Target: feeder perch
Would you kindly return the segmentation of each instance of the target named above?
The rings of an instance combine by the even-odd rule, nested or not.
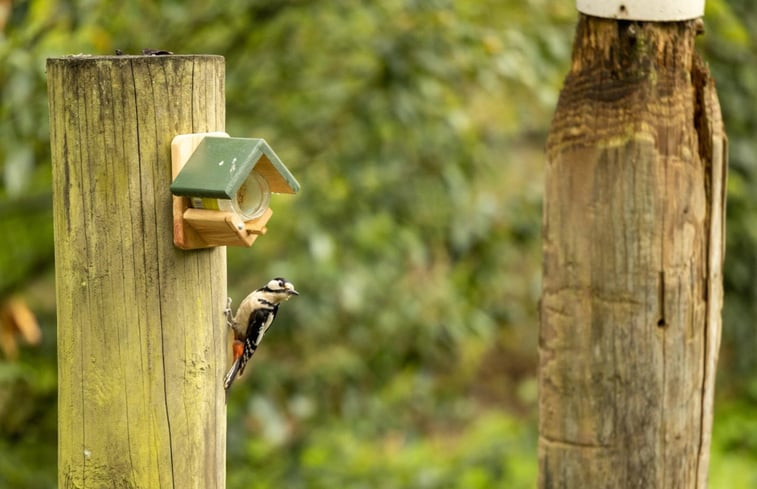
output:
[[[186,250],[228,245],[250,247],[260,234],[267,232],[266,225],[272,214],[269,204],[271,193],[296,193],[299,189],[299,184],[264,139],[234,138],[223,132],[177,135],[172,142],[172,178],[174,243],[179,248]]]

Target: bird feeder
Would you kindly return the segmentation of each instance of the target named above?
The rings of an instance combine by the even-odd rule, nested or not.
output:
[[[178,135],[172,140],[172,172],[173,182],[170,187],[173,197],[174,244],[181,249],[194,249],[228,245],[250,247],[260,234],[267,232],[266,224],[273,214],[269,206],[271,193],[296,193],[301,187],[264,139],[234,138],[223,132]]]

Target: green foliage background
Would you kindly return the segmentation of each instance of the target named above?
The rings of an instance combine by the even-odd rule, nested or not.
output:
[[[534,487],[536,479],[536,307],[540,284],[540,239],[543,143],[569,57],[576,14],[571,0],[453,2],[449,0],[316,1],[282,0],[79,2],[40,0],[14,2],[0,39],[0,236],[0,298],[20,292],[38,312],[46,336],[41,347],[24,349],[19,362],[0,361],[0,488],[47,488],[56,486],[55,336],[49,146],[44,65],[46,57],[80,53],[138,53],[146,47],[227,57],[227,131],[236,136],[267,138],[304,187],[298,197],[274,197],[275,215],[268,232],[251,250],[229,249],[230,292],[236,301],[271,277],[280,274],[295,282],[302,295],[285,307],[229,404],[228,488],[450,488]],[[755,117],[757,16],[747,0],[708,0],[701,48],[717,81],[731,146],[728,216],[725,325],[713,445],[711,488],[757,488],[757,379],[755,357],[757,206]]]

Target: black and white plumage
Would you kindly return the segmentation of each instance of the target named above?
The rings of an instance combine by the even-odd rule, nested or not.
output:
[[[271,280],[264,286],[250,293],[240,304],[235,315],[232,317],[229,299],[229,305],[225,311],[227,323],[232,328],[234,335],[233,351],[234,355],[233,364],[224,379],[224,387],[227,391],[237,375],[241,375],[265,334],[271,325],[278,311],[279,304],[294,295],[299,295],[292,283],[283,278],[278,277]]]

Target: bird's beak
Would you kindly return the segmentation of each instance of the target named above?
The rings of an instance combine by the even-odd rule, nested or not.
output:
[[[299,291],[298,293],[295,289],[291,289],[289,290],[288,291],[289,295],[299,295]]]

